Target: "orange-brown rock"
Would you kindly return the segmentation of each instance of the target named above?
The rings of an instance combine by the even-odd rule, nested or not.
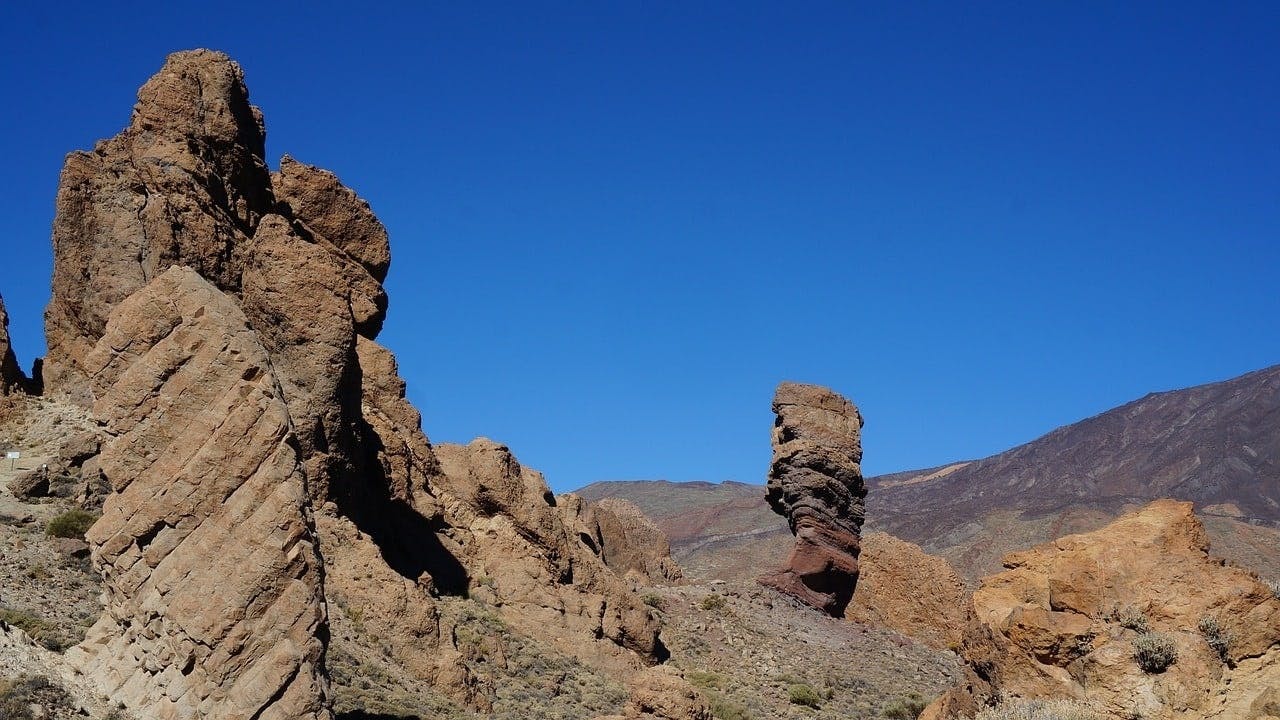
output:
[[[47,355],[44,372],[48,391],[89,404],[87,373],[79,364],[101,336],[113,308],[172,264],[187,264],[222,290],[237,291],[249,238],[262,215],[274,206],[267,166],[263,159],[265,132],[260,112],[250,104],[239,66],[221,53],[199,50],[172,54],[159,72],[140,89],[129,126],[114,138],[99,143],[92,151],[68,155],[60,179],[53,233],[54,253],[53,297],[46,311]]]
[[[12,347],[8,329],[9,319],[1,296],[0,298],[0,396],[6,395],[15,390],[21,390],[26,384],[26,379],[18,364]]]
[[[80,364],[92,381],[93,413],[111,435],[100,455],[101,470],[113,486],[101,518],[86,535],[105,587],[106,612],[71,656],[116,701],[142,716],[158,718],[330,718],[321,633],[325,621],[320,560],[311,526],[305,485],[286,406],[266,352],[233,300],[186,267],[171,267],[118,306],[110,316],[101,339]]]
[[[670,544],[665,534],[631,502],[617,498],[606,498],[588,505],[584,521],[591,530],[590,538],[605,563],[618,574],[644,584],[675,582],[682,577],[681,568],[671,557]]]
[[[473,579],[483,579],[485,587],[476,591],[492,594],[507,621],[524,632],[549,640],[563,651],[597,665],[619,668],[664,660],[668,654],[659,637],[660,624],[640,598],[599,556],[599,548],[588,545],[581,537],[586,527],[574,519],[580,516],[579,507],[561,508],[540,473],[520,465],[507,447],[481,437],[466,446],[443,444],[435,448],[444,473],[436,485],[450,529],[446,534],[458,558]],[[605,639],[607,643],[593,642],[592,638]],[[620,652],[624,647],[635,655]]]
[[[917,546],[884,533],[872,533],[862,537],[858,583],[851,603],[846,610],[846,617],[861,622],[890,628],[937,648],[957,648],[960,644],[964,629],[969,621],[970,594],[954,570],[945,559],[927,554]]]
[[[860,435],[863,420],[857,408],[845,398],[821,386],[784,382],[777,388],[772,405],[776,418],[773,433],[773,457],[769,471],[766,498],[774,511],[787,518],[796,542],[786,568],[760,578],[762,582],[832,615],[842,615],[855,590],[858,574],[859,535],[864,516],[866,490],[860,468],[862,454]]]
[[[967,632],[961,652],[971,668],[968,686],[951,691],[925,713],[928,718],[959,717],[996,697],[1073,697],[1108,717],[1140,716],[1156,720],[1203,718],[1260,718],[1272,688],[1280,686],[1280,602],[1256,576],[1209,556],[1207,534],[1187,502],[1158,501],[1095,532],[1070,536],[1005,558],[1006,571],[986,578],[972,597],[977,620]],[[1134,641],[1144,626],[1172,641],[1177,660],[1161,672],[1146,672],[1134,659]],[[1200,627],[1207,617],[1218,624],[1225,642],[1220,656]]]
[[[90,534],[108,586],[109,610],[80,653],[111,691],[149,713],[198,711],[249,701],[292,666],[299,689],[314,681],[316,707],[291,716],[328,713],[323,683],[324,612],[308,620],[272,616],[297,651],[268,669],[255,664],[253,689],[217,682],[247,671],[258,649],[208,653],[186,663],[187,639],[280,645],[257,613],[288,580],[322,596],[377,637],[380,651],[420,681],[483,713],[494,691],[476,670],[487,660],[460,652],[440,609],[449,595],[488,598],[506,623],[583,661],[629,673],[666,658],[656,619],[628,582],[608,567],[582,513],[558,505],[540,475],[520,465],[506,448],[485,441],[444,451],[444,464],[422,430],[390,351],[374,342],[389,306],[382,284],[390,263],[388,235],[367,204],[330,173],[286,158],[275,175],[265,169],[262,115],[250,104],[239,67],[221,52],[176,52],[141,90],[129,127],[92,151],[69,156],[61,178],[54,231],[54,296],[46,312],[50,392],[92,410],[111,436],[85,473],[111,481],[104,517]],[[175,573],[154,559],[201,578],[225,574],[202,616],[190,594],[203,583],[175,589]],[[232,523],[239,506],[211,508],[205,493],[258,498],[262,518]],[[218,433],[238,429],[255,407],[263,417],[238,445]],[[326,578],[303,551],[314,542],[322,549]],[[163,675],[176,659],[193,674],[185,681]],[[192,705],[183,682],[213,691]],[[274,702],[297,705],[292,684]],[[203,461],[205,451],[228,460],[225,468]],[[197,368],[207,376],[208,387],[192,387]],[[242,464],[265,453],[271,462],[247,468]],[[183,624],[171,629],[157,617],[179,618]],[[189,475],[204,472],[197,488]]]

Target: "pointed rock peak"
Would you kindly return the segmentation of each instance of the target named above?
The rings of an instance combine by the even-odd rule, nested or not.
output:
[[[16,389],[20,389],[26,386],[27,382],[17,362],[12,349],[8,328],[8,316],[3,301],[4,297],[0,296],[0,395],[6,395]]]
[[[240,66],[224,53],[205,49],[197,49],[170,54],[160,71],[144,84],[139,91],[131,122],[131,128],[136,131],[150,131],[240,145],[257,157],[264,156],[265,128],[260,110],[250,104],[248,92]]]
[[[390,247],[387,231],[365,200],[344,185],[333,172],[297,161],[286,154],[280,161],[280,171],[272,177],[278,201],[288,207],[288,213],[308,226],[311,231],[322,236],[361,265],[380,283],[385,280],[390,264]]]

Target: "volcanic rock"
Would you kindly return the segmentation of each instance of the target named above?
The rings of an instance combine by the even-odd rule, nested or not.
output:
[[[26,386],[27,381],[18,364],[12,348],[8,328],[9,319],[1,296],[0,298],[0,396],[9,394],[12,390],[21,390]]]
[[[927,554],[917,546],[884,533],[872,533],[862,537],[858,583],[852,601],[846,610],[846,617],[860,622],[891,628],[936,648],[955,648],[960,645],[964,628],[970,620],[970,594],[952,567],[942,558]]]
[[[16,498],[29,499],[49,496],[50,490],[49,473],[41,469],[34,469],[20,473],[10,480],[7,486],[9,490]]]
[[[325,620],[320,559],[310,521],[306,488],[287,409],[268,355],[235,302],[188,267],[171,267],[114,309],[94,350],[80,362],[93,381],[94,413],[111,436],[101,452],[101,469],[112,485],[101,519],[87,533],[94,564],[103,577],[107,610],[71,657],[84,672],[95,677],[111,697],[137,713],[156,718],[219,717],[330,718],[327,680],[323,673],[324,644],[320,636]]]
[[[1069,696],[1083,701],[1106,717],[1141,717],[1157,720],[1201,718],[1258,718],[1271,689],[1280,686],[1280,600],[1254,575],[1209,556],[1207,536],[1190,503],[1164,500],[1129,514],[1098,531],[1066,537],[1005,558],[1006,571],[986,578],[972,597],[977,620],[968,628],[960,651],[970,668],[966,684],[944,695],[921,717],[934,718],[964,717],[998,696],[1036,698]],[[1160,633],[1173,643],[1177,659],[1161,672],[1147,672],[1136,662],[1134,641],[1144,632]],[[1210,643],[1211,636],[1222,640],[1221,655]],[[1201,628],[1205,622],[1217,623],[1214,633]]]
[[[97,480],[110,483],[102,518],[88,536],[107,586],[108,610],[79,651],[81,663],[111,694],[146,716],[233,714],[262,700],[263,717],[319,717],[330,712],[322,659],[327,638],[323,597],[365,635],[333,639],[343,652],[369,640],[413,677],[484,713],[495,691],[483,681],[485,659],[464,654],[441,611],[442,596],[489,597],[504,622],[582,661],[629,673],[666,658],[656,618],[602,555],[599,526],[557,503],[539,474],[520,465],[505,447],[487,441],[438,450],[426,439],[391,352],[374,342],[389,307],[383,282],[391,260],[386,232],[367,204],[331,173],[287,158],[273,175],[263,159],[264,121],[248,99],[240,68],[222,53],[201,50],[174,54],[140,92],[129,127],[89,152],[69,155],[61,179],[54,230],[54,293],[46,314],[49,393],[91,410],[108,435],[95,458],[88,442],[67,450],[84,459],[85,502],[97,503]]]
[[[665,534],[631,502],[616,498],[607,498],[589,504],[585,521],[593,530],[591,537],[605,563],[618,574],[646,584],[675,582],[682,577],[681,568],[671,557],[670,544]]]
[[[761,582],[832,615],[840,616],[853,595],[858,576],[859,533],[863,522],[866,492],[860,468],[862,453],[859,433],[864,422],[857,408],[844,397],[820,386],[784,382],[777,388],[772,406],[776,416],[773,434],[773,457],[768,477],[766,498],[775,512],[786,517],[796,540],[787,568],[761,578]]]

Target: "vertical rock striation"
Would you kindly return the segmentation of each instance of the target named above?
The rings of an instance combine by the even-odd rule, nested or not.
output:
[[[787,518],[796,541],[786,568],[761,578],[761,582],[832,615],[842,615],[853,594],[857,580],[860,532],[864,517],[866,491],[860,468],[862,453],[859,433],[864,422],[857,408],[845,398],[821,386],[783,382],[778,387],[772,404],[776,417],[773,433],[773,456],[768,477],[766,498],[774,511]]]
[[[108,611],[75,655],[116,701],[145,717],[325,717],[331,704],[324,671],[327,601],[362,620],[384,652],[422,681],[475,709],[486,711],[495,691],[482,677],[487,665],[456,651],[454,634],[437,607],[440,596],[488,593],[505,622],[582,660],[629,672],[666,658],[657,620],[622,577],[610,570],[581,513],[558,504],[540,474],[520,465],[505,447],[487,441],[437,449],[424,435],[392,353],[375,342],[389,307],[383,284],[391,262],[388,234],[367,203],[329,172],[285,157],[274,174],[263,159],[265,131],[261,113],[251,105],[240,67],[220,52],[176,52],[141,90],[128,127],[92,150],[68,156],[61,177],[54,228],[53,297],[46,311],[48,393],[88,408],[107,434],[98,466],[113,489],[89,538],[107,589]]]

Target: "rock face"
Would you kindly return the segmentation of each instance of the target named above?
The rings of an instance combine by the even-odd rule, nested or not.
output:
[[[101,469],[113,486],[100,518],[87,535],[95,563],[103,577],[107,610],[77,651],[80,668],[98,679],[113,699],[155,718],[216,717],[330,718],[320,632],[325,623],[320,560],[310,522],[306,489],[286,406],[268,356],[235,303],[189,268],[174,266],[115,308],[97,345],[81,362],[93,381],[94,411],[111,437],[100,455]]]
[[[964,628],[970,620],[970,594],[952,567],[942,558],[926,554],[917,546],[883,533],[872,533],[862,537],[858,583],[852,601],[846,611],[846,617],[860,622],[891,628],[936,648],[954,649],[960,645]]]
[[[761,578],[761,582],[793,596],[832,615],[841,615],[853,595],[858,576],[859,532],[863,522],[866,492],[860,468],[862,453],[859,433],[864,422],[857,408],[845,398],[823,387],[785,382],[778,386],[772,403],[776,418],[773,433],[773,457],[768,477],[766,498],[774,511],[787,518],[796,541],[786,569]]]
[[[591,537],[606,564],[617,573],[645,584],[677,582],[682,576],[681,568],[671,557],[670,543],[662,530],[631,502],[615,498],[607,498],[588,505],[586,522],[593,530]]]
[[[1280,599],[1254,575],[1208,556],[1208,539],[1189,502],[1157,501],[1097,531],[1068,537],[1005,558],[1006,571],[986,578],[972,597],[976,620],[966,632],[961,654],[970,665],[969,680],[934,703],[922,718],[963,717],[999,696],[1032,698],[1069,696],[1083,701],[1108,718],[1138,716],[1155,720],[1203,718],[1259,719],[1280,679]],[[1163,671],[1147,672],[1135,660],[1135,642],[1145,630],[1163,635],[1176,650],[1176,660]],[[1218,632],[1203,630],[1206,623],[1217,623]],[[1216,650],[1209,639],[1221,640]]]
[[[174,54],[141,90],[128,128],[89,152],[70,155],[62,172],[54,227],[53,298],[46,312],[48,394],[88,409],[106,435],[99,456],[84,459],[85,473],[110,484],[102,518],[90,533],[93,558],[107,585],[108,609],[76,656],[115,701],[146,717],[320,717],[331,712],[325,675],[326,603],[361,627],[381,654],[455,701],[485,712],[496,690],[485,682],[485,658],[466,655],[437,606],[444,596],[488,598],[506,623],[580,660],[629,673],[666,658],[657,620],[622,576],[605,565],[599,521],[572,502],[559,506],[539,474],[520,465],[506,447],[486,441],[436,449],[423,433],[391,352],[375,342],[387,311],[388,236],[369,206],[331,173],[287,158],[273,174],[263,158],[264,123],[249,101],[240,68],[222,53],[200,50]],[[608,546],[618,558],[635,558],[625,548],[626,525]]]
[[[18,364],[12,348],[8,329],[9,319],[1,296],[0,299],[0,395],[6,395],[15,390],[22,390],[27,381]]]

